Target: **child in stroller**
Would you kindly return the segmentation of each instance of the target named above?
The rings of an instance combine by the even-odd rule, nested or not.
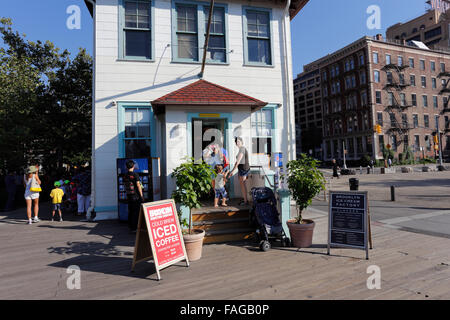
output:
[[[282,246],[286,247],[290,246],[290,241],[283,229],[277,208],[277,202],[273,190],[267,187],[258,187],[251,190],[253,205],[251,217],[253,224],[256,224],[257,228],[256,233],[258,235],[259,247],[262,251],[268,251],[271,247],[270,239],[280,239]]]

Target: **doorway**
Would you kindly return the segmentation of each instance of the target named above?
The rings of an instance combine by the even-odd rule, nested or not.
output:
[[[226,135],[226,119],[195,118],[192,118],[192,126],[193,130],[192,135],[192,154],[195,160],[203,159],[203,151],[213,142],[224,148],[227,146]]]

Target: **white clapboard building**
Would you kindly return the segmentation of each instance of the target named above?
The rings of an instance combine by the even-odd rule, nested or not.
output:
[[[85,0],[94,20],[94,66],[92,186],[91,210],[96,211],[96,220],[117,218],[118,204],[116,158],[151,158],[153,163],[154,199],[170,198],[175,186],[171,173],[186,157],[196,156],[213,140],[212,136],[222,135],[223,146],[227,151],[232,166],[238,151],[233,138],[242,137],[249,154],[251,169],[250,186],[273,181],[273,162],[263,170],[259,166],[269,165],[269,158],[281,152],[284,164],[295,157],[295,124],[292,70],[290,22],[309,0],[242,1],[134,0]],[[229,192],[232,197],[240,197],[239,179],[234,175]],[[212,3],[213,7],[206,56],[204,52],[210,10]]]

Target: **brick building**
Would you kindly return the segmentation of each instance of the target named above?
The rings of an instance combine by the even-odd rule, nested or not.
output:
[[[317,61],[321,78],[322,90],[323,124],[323,148],[325,160],[342,159],[345,148],[347,160],[360,160],[365,154],[374,159],[383,159],[383,151],[390,145],[397,159],[405,158],[408,150],[412,152],[415,159],[435,156],[433,134],[436,130],[436,121],[438,121],[441,132],[444,156],[450,157],[450,129],[449,120],[447,78],[449,80],[450,56],[448,52],[425,49],[403,41],[386,41],[379,34],[376,38],[364,37],[341,49]],[[378,123],[381,127],[381,134],[377,133],[375,129]]]
[[[321,92],[320,73],[317,65],[315,66],[309,65],[304,67],[304,72],[298,75],[294,82],[294,99],[295,111],[296,133],[296,152],[298,157],[300,153],[307,153],[312,155],[317,158],[322,158],[322,107]]]
[[[450,29],[448,26],[450,22],[450,11],[445,12],[435,9],[430,9],[428,12],[412,20],[402,23],[398,23],[388,28],[386,34],[387,39],[401,40],[412,41],[410,40],[420,41],[432,49],[443,49],[450,47],[449,40]]]

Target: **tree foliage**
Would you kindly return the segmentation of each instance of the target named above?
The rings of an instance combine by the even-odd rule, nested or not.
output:
[[[43,42],[39,41],[35,42],[26,40],[26,36],[13,31],[11,19],[1,18],[0,23],[0,31],[4,44],[0,51],[0,167],[12,169],[23,167],[32,159],[39,159],[46,168],[55,167],[64,164],[81,164],[89,161],[91,152],[92,63],[92,59],[82,48],[72,60],[67,49],[62,52],[49,41]]]

